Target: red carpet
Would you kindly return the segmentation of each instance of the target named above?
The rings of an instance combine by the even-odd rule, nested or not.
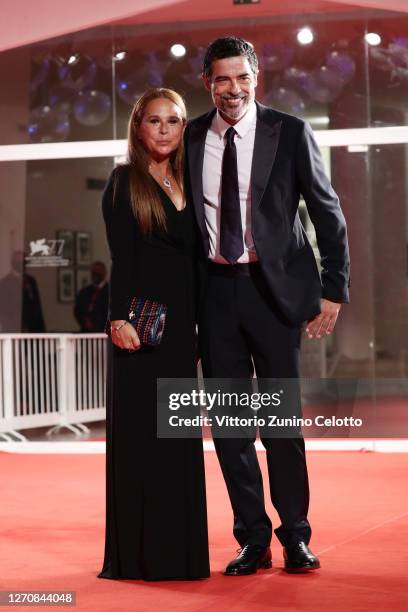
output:
[[[274,538],[272,550],[275,568],[247,577],[224,577],[221,573],[224,566],[234,555],[237,545],[231,534],[231,516],[229,504],[215,454],[209,451],[206,455],[212,578],[206,581],[149,583],[133,581],[108,581],[95,578],[102,561],[104,529],[104,455],[36,455],[0,453],[0,467],[2,476],[0,521],[1,529],[0,590],[74,590],[77,594],[77,610],[114,611],[146,611],[152,608],[175,612],[232,611],[256,612],[268,609],[291,611],[336,611],[408,610],[408,524],[406,475],[408,468],[408,454],[310,452],[308,456],[312,495],[310,518],[314,531],[311,548],[321,557],[322,570],[308,575],[287,575],[282,570],[282,551]],[[261,464],[265,467],[264,455],[260,452]],[[276,514],[270,510],[277,527]]]

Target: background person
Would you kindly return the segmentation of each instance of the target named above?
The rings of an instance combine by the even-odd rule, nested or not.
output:
[[[74,309],[74,315],[80,327],[81,333],[95,333],[104,331],[108,313],[109,285],[106,278],[107,272],[105,264],[101,261],[94,261],[91,267],[92,284],[82,288],[77,294]]]
[[[17,250],[12,253],[11,260],[11,268],[9,273],[0,280],[0,294],[8,298],[2,300],[0,315],[0,329],[3,333],[10,332],[35,333],[46,333],[46,328],[42,308],[40,293],[36,279],[25,272],[25,254],[22,250]],[[21,305],[21,309],[16,306]]]

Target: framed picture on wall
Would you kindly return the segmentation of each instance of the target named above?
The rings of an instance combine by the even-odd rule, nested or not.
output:
[[[77,293],[82,289],[87,286],[91,284],[91,276],[90,269],[88,268],[80,268],[76,270],[76,293]]]
[[[91,262],[91,237],[89,232],[76,232],[76,265],[89,265]]]
[[[75,235],[73,231],[69,230],[56,230],[56,237],[59,242],[57,246],[57,254],[62,256],[64,259],[68,259],[70,263],[69,265],[73,265],[75,256]]]
[[[74,270],[71,268],[59,268],[58,271],[58,301],[61,303],[66,303],[73,302],[75,298],[75,283]]]

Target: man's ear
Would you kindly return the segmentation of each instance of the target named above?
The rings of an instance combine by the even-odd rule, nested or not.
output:
[[[258,83],[258,77],[259,71],[258,69],[255,73],[254,71],[254,87],[256,87]]]
[[[205,73],[202,73],[202,78],[204,85],[204,86],[207,91],[211,91],[211,85],[210,81],[208,77]]]

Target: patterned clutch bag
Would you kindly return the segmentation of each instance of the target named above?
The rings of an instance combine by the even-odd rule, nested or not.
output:
[[[129,309],[128,319],[135,329],[139,337],[141,344],[154,347],[160,344],[162,337],[165,325],[167,310],[167,306],[156,301],[143,298],[132,297]],[[105,332],[110,336],[110,320],[106,325]]]

